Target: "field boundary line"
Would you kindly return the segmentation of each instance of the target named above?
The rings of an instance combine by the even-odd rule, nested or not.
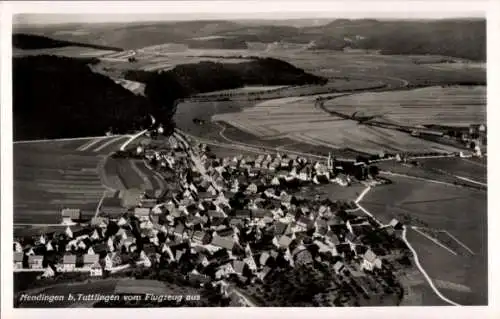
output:
[[[487,165],[481,164],[483,163],[473,161],[466,158],[463,158],[461,159],[469,163],[485,168],[487,168]]]
[[[85,151],[99,142],[105,139],[107,137],[100,137],[93,139],[77,148],[78,151]]]
[[[435,286],[432,280],[421,265],[418,258],[418,254],[408,240],[406,236],[407,232],[407,228],[406,225],[403,225],[402,239],[410,250],[412,252],[415,263],[418,269],[426,279],[430,287],[432,288],[436,295],[444,301],[452,305],[457,306],[461,306],[461,305],[450,300],[443,296],[440,292]],[[369,185],[358,197],[355,201],[356,205],[366,214],[373,218],[381,227],[384,227],[382,223],[377,219],[369,212],[360,205],[359,203],[364,197],[371,189]]]
[[[453,175],[457,178],[461,180],[462,180],[476,184],[487,187],[488,185],[485,183],[480,182],[464,177],[456,175]]]
[[[13,144],[22,144],[37,143],[50,142],[69,141],[86,140],[100,138],[111,137],[109,136],[93,136],[91,137],[83,137],[67,138],[47,139],[27,140],[13,141]],[[110,135],[113,136],[119,136],[117,135]]]
[[[94,218],[97,218],[99,214],[100,209],[102,205],[102,203],[104,199],[106,196],[106,191],[103,191],[100,201],[99,201],[97,206],[96,209],[95,213]]]
[[[380,171],[381,174],[385,174],[385,175],[401,177],[419,180],[433,183],[451,186],[458,187],[460,187],[460,185],[456,185],[451,183],[441,181],[420,177],[409,175],[397,173],[395,173],[388,171]]]
[[[471,254],[475,255],[475,253],[467,246],[457,238],[450,233],[446,230],[444,230],[442,231],[446,233],[459,244],[465,249],[471,253]]]
[[[130,138],[125,142],[121,145],[120,150],[123,151],[124,151],[127,146],[137,138],[144,134],[149,130],[146,129],[134,135],[130,136]]]
[[[99,146],[92,151],[97,152],[98,152],[105,148],[106,147],[119,140],[127,136],[118,136],[120,137],[112,138],[108,141],[107,141],[103,144]]]
[[[454,251],[448,247],[447,247],[443,244],[438,241],[437,239],[433,238],[432,237],[417,229],[412,227],[413,230],[420,234],[434,243],[439,246],[447,250],[454,255],[457,256],[458,254]]]
[[[450,300],[441,294],[437,288],[435,286],[432,280],[421,265],[417,253],[413,247],[410,243],[407,238],[407,228],[404,224],[403,227],[403,231],[402,238],[405,243],[411,251],[413,255],[413,258],[417,267],[424,276],[430,286],[439,298],[448,303],[455,306],[461,306],[461,305],[457,303]]]
[[[141,178],[143,182],[143,187],[144,185],[146,189],[153,189],[153,186],[151,181],[146,174],[139,169],[135,160],[131,160],[130,163],[130,165],[133,171]],[[140,162],[144,163],[143,161]]]

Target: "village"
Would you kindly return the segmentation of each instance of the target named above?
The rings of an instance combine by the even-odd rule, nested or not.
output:
[[[171,269],[196,288],[208,284],[220,288],[221,296],[227,295],[227,285],[236,285],[240,291],[254,300],[264,301],[255,288],[262,286],[277,272],[292,271],[296,269],[312,269],[321,264],[333,277],[348,278],[343,282],[350,287],[327,305],[356,305],[353,301],[358,294],[370,300],[369,291],[378,291],[382,294],[401,294],[394,281],[395,261],[404,260],[408,252],[400,238],[402,226],[396,219],[382,226],[374,219],[361,212],[354,201],[335,201],[304,193],[303,189],[326,184],[335,184],[339,187],[348,187],[355,183],[372,187],[385,181],[377,176],[377,167],[354,161],[338,161],[330,154],[326,163],[288,154],[274,154],[217,158],[206,145],[192,142],[178,132],[166,137],[160,129],[148,134],[147,143],[140,143],[131,150],[116,155],[143,158],[147,165],[164,176],[171,187],[162,194],[154,190],[123,190],[102,199],[94,217],[89,221],[83,221],[80,209],[66,208],[60,212],[64,231],[47,233],[38,236],[14,238],[14,272],[40,272],[39,280],[54,278],[66,273],[83,273],[96,280],[131,268],[150,269]]]

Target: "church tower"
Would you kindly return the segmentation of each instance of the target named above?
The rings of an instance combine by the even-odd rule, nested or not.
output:
[[[333,160],[331,154],[331,152],[329,152],[328,157],[327,168],[329,172],[330,170],[330,173],[333,169]]]

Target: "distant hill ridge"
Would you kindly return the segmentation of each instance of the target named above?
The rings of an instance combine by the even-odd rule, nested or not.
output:
[[[115,47],[82,43],[60,40],[56,40],[45,36],[29,34],[17,33],[19,34],[13,34],[12,39],[12,43],[14,48],[29,50],[57,48],[72,46],[91,48],[100,50],[123,51],[123,49]]]
[[[199,48],[243,49],[245,42],[257,42],[270,43],[282,41],[293,43],[316,43],[308,49],[342,50],[346,47],[379,51],[383,54],[425,54],[442,55],[480,61],[486,61],[486,19],[405,20],[346,19],[337,19],[325,24],[296,27],[297,22],[292,22],[288,25],[271,21],[261,20],[261,24],[242,21],[211,20],[130,23],[75,25],[17,28],[22,33],[33,33],[66,41],[82,42],[117,48],[134,49],[166,43],[183,43]],[[231,36],[231,39],[212,39],[205,41],[195,41],[191,39],[211,36]],[[72,34],[68,31],[60,35],[60,30],[85,30],[87,34]]]

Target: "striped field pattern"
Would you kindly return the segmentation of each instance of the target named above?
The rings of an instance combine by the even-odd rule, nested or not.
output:
[[[32,143],[27,142],[14,145],[14,223],[54,224],[60,222],[60,210],[64,208],[79,208],[90,214],[94,211],[105,189],[101,180],[101,170],[107,155],[118,148],[129,136],[122,136],[98,137],[87,139],[81,139],[58,141],[48,141]]]
[[[245,109],[238,113],[217,114],[212,117],[213,121],[225,122],[241,130],[266,139],[271,139],[275,137],[285,137],[299,142],[330,147],[334,149],[349,148],[368,153],[412,151],[410,152],[428,152],[432,151],[447,152],[456,152],[456,148],[413,137],[406,133],[379,127],[361,125],[357,122],[330,115],[314,105],[314,97],[291,97],[266,101]],[[441,115],[440,119],[451,118],[454,110],[462,109],[462,113],[457,114],[455,119],[464,118],[471,120],[481,116],[474,113],[471,108],[465,109],[458,105],[460,98],[465,101],[469,97],[464,93],[458,97],[454,97],[454,92],[434,91],[434,103],[447,103],[451,105],[448,110],[440,110],[435,106],[432,114]],[[401,112],[393,102],[392,107],[389,100],[388,106],[379,112],[393,110],[395,115],[388,120],[400,124],[421,122],[428,121],[428,108],[410,107]],[[348,102],[338,102],[337,100],[348,98],[354,101],[358,100],[363,101],[358,95],[369,94],[376,96],[380,95],[380,104],[375,103],[373,109],[377,109],[382,102],[383,95],[392,93],[364,93],[343,97],[337,97],[328,102],[327,106],[333,108],[338,112],[344,111],[349,114],[357,110],[366,109],[369,115],[370,101],[366,97],[366,105],[359,103],[359,107],[347,106]],[[414,94],[414,100],[421,104],[432,100],[432,94],[424,95],[418,92],[408,91]],[[409,120],[404,123],[398,121],[403,118],[403,112],[407,112]],[[480,107],[481,99],[472,97],[472,103],[476,103]],[[344,103],[340,111],[333,103]],[[417,98],[418,94],[423,96],[422,101]],[[407,91],[401,91],[393,94],[403,94]]]

